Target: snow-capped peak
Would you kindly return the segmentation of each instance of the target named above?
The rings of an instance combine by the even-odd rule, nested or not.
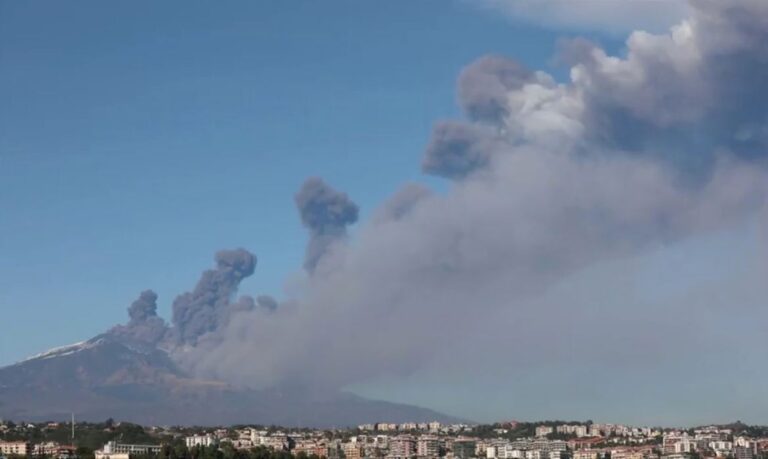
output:
[[[17,363],[21,363],[28,362],[34,360],[42,360],[69,355],[88,349],[92,348],[101,343],[101,338],[96,340],[89,340],[63,346],[53,348],[29,357]]]

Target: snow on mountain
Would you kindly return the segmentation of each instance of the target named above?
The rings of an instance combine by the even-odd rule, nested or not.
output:
[[[56,347],[40,353],[31,356],[16,363],[19,364],[33,360],[48,359],[72,354],[94,346],[97,343],[93,343],[89,340],[68,345]]]

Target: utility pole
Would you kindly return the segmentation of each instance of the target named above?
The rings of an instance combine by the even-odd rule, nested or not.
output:
[[[75,444],[75,421],[74,412],[72,412],[71,423],[71,444],[74,448]]]

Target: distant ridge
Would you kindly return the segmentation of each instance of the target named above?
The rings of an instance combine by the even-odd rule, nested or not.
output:
[[[0,418],[34,421],[67,420],[73,411],[81,421],[101,421],[111,418],[144,424],[163,425],[216,425],[245,423],[316,427],[341,427],[373,422],[439,421],[454,422],[459,420],[431,410],[408,405],[369,400],[349,393],[337,392],[320,394],[295,388],[287,389],[254,390],[234,387],[219,381],[207,381],[189,377],[160,349],[133,345],[109,334],[103,334],[86,341],[49,350],[0,369]]]

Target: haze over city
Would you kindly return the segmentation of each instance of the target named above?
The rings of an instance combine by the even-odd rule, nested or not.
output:
[[[441,421],[448,426],[511,420],[579,419],[652,426],[690,426],[737,421],[768,425],[766,238],[768,173],[768,3],[762,0],[585,0],[251,1],[209,2],[0,1],[0,419],[60,420],[75,411],[88,420],[120,419],[145,423],[235,424],[336,425]]]

